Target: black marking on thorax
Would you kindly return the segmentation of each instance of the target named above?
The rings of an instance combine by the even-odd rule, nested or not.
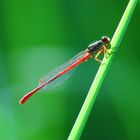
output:
[[[102,47],[103,46],[103,42],[100,40],[94,43],[89,45],[88,48],[89,53],[93,54],[98,52]]]

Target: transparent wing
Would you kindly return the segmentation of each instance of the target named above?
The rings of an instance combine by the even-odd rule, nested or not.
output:
[[[55,77],[60,73],[70,66],[74,63],[81,59],[88,54],[87,53],[86,51],[85,51],[83,51],[81,52],[76,55],[71,59],[66,62],[55,69],[51,72],[49,73],[39,81],[39,86],[40,86],[47,82],[51,79]],[[53,87],[57,86],[61,84],[69,78],[72,74],[76,68],[76,67],[70,70],[66,73],[60,76],[51,82],[47,84],[44,88],[48,90],[49,89]]]
[[[62,65],[58,67],[51,72],[46,76],[40,80],[39,85],[39,86],[34,89],[23,96],[21,100],[20,99],[20,104],[23,104],[38,91],[43,88],[50,89],[48,88],[53,87],[59,85],[65,81],[65,80],[69,78],[69,77],[72,73],[75,68],[80,64],[85,61],[89,59],[92,55],[85,50],[86,51],[83,51],[78,54],[68,61]]]

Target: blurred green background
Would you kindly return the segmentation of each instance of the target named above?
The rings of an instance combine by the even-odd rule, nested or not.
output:
[[[115,1],[107,0],[102,1],[92,0],[21,0],[0,0],[0,16],[1,20],[0,25],[0,80],[0,140],[65,140],[68,136],[86,96],[95,75],[100,65],[92,59],[79,66],[71,78],[62,85],[50,91],[41,90],[31,99],[24,105],[19,104],[20,98],[26,93],[36,87],[40,78],[57,66],[63,63],[72,57],[77,53],[85,49],[89,43],[99,39],[104,35],[112,37],[129,0],[117,0]],[[139,11],[140,5],[137,6],[121,44],[98,96],[80,140],[139,140],[140,138],[140,85],[140,47],[139,43],[140,33],[140,16]]]

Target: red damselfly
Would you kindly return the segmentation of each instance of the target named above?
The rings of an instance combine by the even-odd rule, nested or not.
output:
[[[101,53],[104,55],[107,53],[109,54],[108,50],[110,46],[110,38],[104,36],[101,38],[102,39],[91,44],[83,51],[74,56],[74,57],[62,65],[55,69],[46,76],[39,81],[39,86],[37,87],[33,90],[29,92],[20,100],[20,104],[24,104],[28,99],[38,91],[43,88],[47,88],[61,84],[61,83],[67,79],[75,68],[80,64],[92,57],[97,61],[101,63],[102,61],[98,58]]]

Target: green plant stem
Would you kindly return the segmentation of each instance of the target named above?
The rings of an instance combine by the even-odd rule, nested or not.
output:
[[[111,52],[113,52],[108,58],[104,57],[102,64],[101,64],[93,82],[85,100],[80,112],[72,129],[68,138],[68,140],[77,140],[79,139],[81,135],[87,120],[92,108],[98,93],[100,88],[107,73],[109,67],[112,61],[114,55],[121,41],[126,30],[128,24],[130,20],[136,5],[138,1],[139,0],[130,0],[124,13],[116,30],[113,36],[111,43]]]

